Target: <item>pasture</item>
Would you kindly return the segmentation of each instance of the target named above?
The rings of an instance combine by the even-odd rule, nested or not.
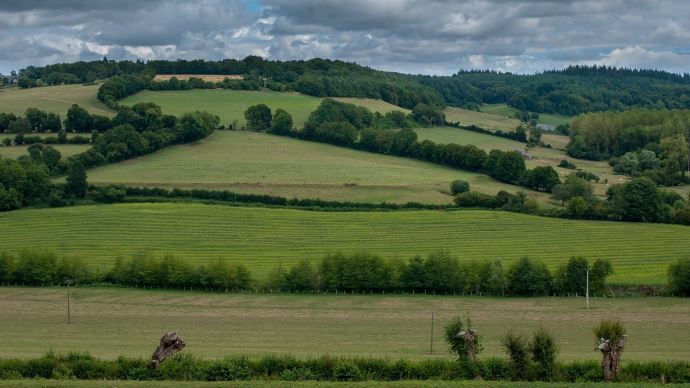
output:
[[[98,114],[112,117],[115,113],[108,108],[96,98],[99,85],[92,85],[70,84],[72,85],[45,86],[27,89],[12,88],[0,89],[0,111],[9,113],[24,114],[27,108],[34,107],[42,110],[59,114],[64,121],[68,110],[72,104],[77,104],[93,114]]]
[[[518,110],[505,104],[482,104],[480,107],[480,111],[488,114],[492,114],[512,118]],[[539,123],[556,126],[563,124],[567,124],[571,121],[573,117],[570,117],[556,114],[540,113],[537,122]]]
[[[534,158],[526,161],[527,167],[532,168],[539,166],[551,166],[557,171],[562,179],[574,171],[558,167],[559,162],[565,158],[575,163],[578,168],[597,174],[602,180],[598,183],[592,182],[596,195],[604,196],[610,184],[625,182],[629,177],[614,174],[612,167],[605,161],[591,161],[571,158],[561,149],[542,147],[527,148],[525,143],[494,136],[451,127],[436,127],[432,128],[421,128],[415,129],[420,141],[428,139],[438,143],[472,144],[488,152],[492,149],[499,149],[505,151],[523,150]],[[547,194],[531,192],[531,196],[543,204],[554,204]],[[554,139],[559,140],[563,136],[551,135]]]
[[[689,227],[676,225],[570,220],[484,210],[440,211],[330,212],[183,203],[134,204],[95,205],[42,209],[25,209],[0,214],[0,228],[3,232],[2,251],[16,252],[28,247],[54,251],[58,254],[82,259],[88,264],[103,269],[109,269],[116,257],[148,252],[159,256],[171,254],[196,264],[209,262],[220,258],[244,264],[260,279],[279,265],[291,266],[304,258],[316,262],[330,252],[352,253],[366,251],[388,258],[407,259],[416,255],[424,255],[443,249],[464,261],[503,258],[507,265],[524,256],[544,261],[553,270],[574,255],[610,259],[615,271],[609,281],[621,284],[665,284],[668,264],[679,258],[687,257],[690,249]]]
[[[489,130],[500,130],[506,132],[514,131],[520,124],[520,122],[514,118],[481,112],[474,111],[455,107],[447,107],[444,112],[446,116],[446,121],[453,122],[459,122],[462,126],[474,125]]]
[[[149,357],[162,333],[176,331],[188,344],[184,351],[207,359],[239,354],[258,356],[275,353],[306,357],[321,355],[404,358],[451,357],[443,340],[443,327],[453,316],[470,314],[474,325],[481,332],[484,349],[480,356],[504,356],[499,340],[508,330],[529,333],[541,326],[555,334],[560,348],[559,360],[598,360],[600,355],[594,352],[591,329],[601,318],[617,318],[626,323],[629,339],[622,360],[687,360],[690,356],[690,338],[685,334],[690,328],[690,300],[679,298],[592,298],[590,310],[586,310],[583,298],[504,298],[414,295],[383,295],[232,294],[183,291],[80,287],[72,289],[72,325],[65,324],[65,288],[0,288],[0,325],[3,329],[3,340],[0,344],[0,357],[36,357],[51,349],[57,352],[86,351],[97,357],[113,359],[120,355]],[[429,355],[431,315],[434,311],[434,356]]]
[[[63,158],[69,157],[79,153],[87,151],[92,146],[89,144],[56,144],[51,145],[60,152]],[[27,155],[27,150],[29,146],[24,145],[18,146],[4,146],[0,145],[0,156],[6,158],[10,158],[15,159],[23,155]]]
[[[365,202],[399,202],[450,203],[452,198],[447,192],[453,179],[467,179],[476,190],[491,193],[501,190],[515,191],[515,186],[501,183],[483,174],[469,172],[410,159],[377,154],[324,144],[253,132],[237,131],[216,131],[211,136],[197,143],[171,147],[153,154],[89,170],[89,182],[97,184],[117,183],[138,186],[153,186],[218,189],[292,197]]]
[[[296,128],[301,128],[309,116],[318,106],[323,99],[296,93],[287,93],[267,91],[247,91],[220,89],[198,89],[182,91],[150,91],[146,90],[125,98],[120,101],[123,105],[131,105],[141,102],[152,102],[160,105],[165,113],[179,115],[186,112],[204,110],[219,116],[221,120],[221,124],[226,126],[235,122],[240,128],[246,124],[244,113],[248,107],[258,104],[266,104],[274,111],[279,108],[286,110],[293,116],[293,123]],[[365,106],[374,111],[386,112],[395,109],[402,109],[378,100],[351,98],[335,98],[339,100]]]

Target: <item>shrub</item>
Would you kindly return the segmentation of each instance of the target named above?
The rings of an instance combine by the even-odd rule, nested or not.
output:
[[[333,369],[332,375],[333,379],[340,381],[356,381],[361,379],[362,375],[361,371],[357,365],[350,361],[340,361]]]
[[[676,294],[690,295],[690,258],[685,258],[683,259],[679,259],[674,263],[669,266],[668,275],[669,291]]]
[[[280,380],[291,381],[316,380],[316,376],[310,369],[303,367],[295,368],[287,369],[280,373]]]
[[[461,180],[454,180],[451,184],[451,193],[454,195],[467,192],[470,191],[470,185],[467,181]]]
[[[248,380],[251,376],[251,371],[248,364],[248,360],[244,358],[235,359],[227,357],[219,360],[211,362],[206,368],[204,372],[204,379],[207,381],[221,381]]]
[[[555,374],[556,360],[556,356],[558,352],[558,346],[556,345],[554,337],[544,328],[539,328],[533,335],[532,339],[529,345],[529,349],[531,353],[532,359],[536,364],[536,378],[540,380],[551,381]]]
[[[528,342],[524,336],[517,334],[510,330],[502,339],[502,344],[506,353],[510,360],[510,364],[513,376],[514,379],[521,380],[527,380],[529,373],[529,346]]]
[[[477,192],[469,191],[470,192],[461,193],[455,197],[454,201],[458,207],[465,208],[471,208],[475,207],[480,208],[496,208],[496,198],[490,195]]]
[[[559,162],[558,167],[569,169],[577,169],[576,165],[570,161],[566,159],[564,159]]]

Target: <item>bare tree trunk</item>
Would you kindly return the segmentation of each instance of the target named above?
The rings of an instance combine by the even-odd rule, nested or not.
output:
[[[155,351],[152,356],[152,368],[157,369],[163,361],[180,351],[185,347],[184,341],[175,333],[166,333],[161,339],[159,345]]]
[[[623,336],[615,343],[611,343],[608,339],[601,338],[599,344],[595,350],[600,350],[602,354],[602,365],[605,381],[611,381],[616,379],[619,369],[619,364],[622,353],[627,337],[628,336]]]

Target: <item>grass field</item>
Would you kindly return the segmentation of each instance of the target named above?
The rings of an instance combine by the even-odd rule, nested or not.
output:
[[[197,187],[212,189],[226,189],[242,192],[263,193],[291,197],[370,202],[399,202],[450,203],[451,197],[445,193],[453,179],[467,179],[476,190],[492,193],[502,190],[515,191],[517,187],[501,183],[483,174],[473,173],[409,159],[358,151],[340,147],[259,133],[239,131],[217,131],[209,137],[195,144],[174,146],[153,154],[89,170],[89,182],[98,184],[117,183],[142,186]]]
[[[279,265],[292,265],[301,259],[320,260],[326,253],[367,251],[390,258],[407,258],[444,249],[464,261],[503,258],[508,264],[523,256],[543,260],[553,269],[574,255],[610,259],[615,269],[611,282],[633,284],[666,282],[667,266],[675,259],[688,256],[690,248],[689,227],[675,225],[568,220],[484,210],[369,212],[326,212],[214,205],[165,203],[161,204],[131,204],[99,205],[44,209],[29,209],[0,213],[0,228],[3,232],[2,250],[18,251],[26,247],[50,249],[61,255],[81,258],[90,264],[108,268],[117,256],[146,252],[175,255],[193,263],[202,263],[221,258],[244,263],[260,278]]]
[[[90,144],[54,144],[53,147],[60,151],[64,159],[68,157],[85,151],[92,147]],[[27,150],[29,146],[0,146],[0,156],[7,158],[16,158],[23,155],[27,155]]]
[[[323,99],[296,93],[286,93],[266,91],[244,91],[217,89],[207,90],[200,90],[186,91],[144,91],[128,97],[120,101],[123,105],[132,105],[139,102],[153,102],[161,106],[164,112],[177,115],[187,112],[198,110],[205,110],[219,116],[221,120],[221,124],[226,126],[236,121],[240,127],[246,124],[244,113],[249,106],[263,103],[267,105],[274,111],[278,108],[284,109],[292,115],[295,128],[301,128],[311,112],[315,110]],[[365,106],[374,111],[386,112],[395,109],[402,109],[378,100],[350,98],[336,98],[342,101]]]
[[[524,150],[534,158],[526,161],[527,167],[532,168],[540,165],[553,167],[559,174],[562,179],[574,171],[558,167],[559,162],[564,159],[572,160],[578,168],[595,173],[602,179],[599,183],[593,183],[595,193],[601,196],[605,195],[608,185],[606,180],[611,184],[627,181],[628,177],[614,174],[612,167],[605,161],[594,161],[575,159],[571,158],[561,149],[542,147],[527,148],[525,143],[499,137],[451,127],[436,127],[432,128],[421,128],[415,129],[420,140],[428,139],[438,143],[472,144],[489,152],[492,148],[507,151]],[[551,199],[549,195],[541,193],[530,192],[531,196],[543,204],[552,205],[561,205]],[[559,135],[549,135],[553,137],[544,140],[554,139],[561,140]]]
[[[79,84],[72,85],[47,86],[27,89],[12,88],[4,89],[0,89],[0,112],[11,112],[17,114],[24,114],[27,108],[34,107],[50,112],[58,113],[64,121],[66,117],[67,111],[72,104],[77,104],[87,110],[91,113],[112,116],[114,113],[110,110],[96,98],[99,85],[90,85],[86,86]]]
[[[41,355],[51,349],[57,352],[87,351],[100,358],[114,358],[120,355],[149,357],[162,333],[175,331],[186,341],[186,351],[206,359],[239,354],[259,356],[271,353],[290,354],[300,357],[324,355],[405,358],[450,357],[443,339],[442,328],[453,316],[471,314],[472,321],[481,334],[484,348],[481,356],[503,356],[499,338],[509,330],[530,333],[541,325],[555,334],[561,349],[559,360],[596,360],[601,356],[593,350],[592,328],[601,318],[617,318],[626,323],[629,339],[622,360],[688,360],[690,356],[690,299],[674,298],[592,298],[590,311],[585,310],[584,298],[504,298],[407,295],[372,295],[220,294],[186,291],[144,290],[109,288],[73,288],[71,304],[72,325],[65,324],[65,288],[0,288],[0,325],[3,329],[3,339],[0,343],[0,357],[32,357]],[[429,356],[430,316],[433,310],[435,318],[434,355]]]
[[[449,107],[445,109],[446,120],[450,122],[459,122],[462,126],[474,125],[489,130],[514,131],[521,123],[517,120],[512,118],[499,115],[473,111],[455,107]]]
[[[506,117],[513,118],[515,114],[518,110],[505,104],[484,104],[480,106],[480,111],[490,114],[498,115]],[[556,114],[540,113],[537,122],[539,123],[556,126],[563,124],[567,124],[571,121],[573,117],[564,116]]]

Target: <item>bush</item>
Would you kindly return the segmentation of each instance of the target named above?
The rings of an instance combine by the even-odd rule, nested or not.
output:
[[[566,159],[564,159],[559,162],[558,167],[569,169],[577,169],[576,165],[570,161]]]
[[[501,343],[510,360],[510,364],[514,380],[527,380],[529,376],[529,344],[525,337],[510,330],[502,339]]]
[[[690,295],[690,258],[686,258],[682,259],[679,259],[674,263],[669,266],[668,274],[669,292],[680,295]]]
[[[287,369],[280,373],[280,380],[289,381],[297,381],[312,380],[316,380],[316,376],[310,369],[303,367],[297,368]]]
[[[470,185],[467,181],[461,180],[454,180],[451,184],[451,194],[456,195],[470,191]]]
[[[332,375],[333,379],[340,381],[356,381],[362,379],[362,374],[358,366],[352,362],[348,361],[340,361],[333,369]]]
[[[611,343],[617,343],[626,333],[626,329],[620,321],[616,320],[602,320],[598,325],[593,328],[593,333],[595,337],[595,345],[599,346],[599,342],[602,338],[609,341]]]
[[[556,356],[558,352],[558,346],[556,345],[554,337],[544,328],[539,328],[533,335],[532,339],[529,345],[529,349],[531,353],[532,359],[536,364],[536,378],[545,381],[551,381],[555,375],[556,361]]]
[[[490,195],[477,192],[470,191],[470,192],[461,193],[455,197],[454,201],[458,207],[465,208],[496,208],[496,198]]]

